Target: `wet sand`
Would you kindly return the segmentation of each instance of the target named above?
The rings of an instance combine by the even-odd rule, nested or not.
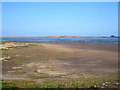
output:
[[[74,78],[84,77],[88,78],[86,77],[98,76],[96,77],[103,76],[110,76],[116,74],[118,70],[118,46],[100,45],[79,44],[60,44],[40,43],[35,43],[35,45],[31,46],[14,48],[9,50],[4,50],[2,51],[3,55],[3,57],[7,57],[9,56],[11,58],[2,61],[3,66],[2,70],[3,74],[3,79],[26,79],[33,80],[39,82],[40,82],[47,79],[57,79],[64,80]],[[45,78],[39,76],[39,77],[34,76],[37,75],[42,75],[40,74],[46,75]]]

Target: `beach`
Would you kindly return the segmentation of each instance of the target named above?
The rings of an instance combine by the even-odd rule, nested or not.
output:
[[[88,78],[101,78],[99,86],[101,85],[101,87],[105,88],[104,84],[103,83],[112,81],[112,83],[116,83],[117,77],[113,78],[113,82],[111,78],[109,79],[105,79],[105,77],[110,78],[108,77],[113,77],[118,75],[118,46],[106,45],[101,45],[95,44],[97,45],[85,44],[78,44],[56,43],[58,44],[52,43],[37,43],[17,42],[10,42],[2,45],[4,48],[2,51],[2,60],[1,58],[2,64],[2,79],[6,81],[7,80],[30,80],[40,84],[46,82],[46,80],[48,80],[52,82],[54,80],[58,80],[64,82],[68,81],[69,80],[77,79],[80,83],[83,83],[82,82],[80,78],[90,79]],[[78,84],[77,83],[77,87],[83,87],[82,84]],[[119,87],[116,84],[112,86],[115,87]],[[6,48],[4,46],[9,47],[8,49],[4,49]],[[91,87],[92,85],[91,84],[87,86]],[[99,82],[99,81],[100,80],[96,81]],[[9,45],[4,45],[7,44]],[[108,85],[110,88],[109,84]]]

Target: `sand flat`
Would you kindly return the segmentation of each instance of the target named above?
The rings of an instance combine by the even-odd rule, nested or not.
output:
[[[19,79],[24,78],[32,80],[37,80],[33,77],[31,77],[31,75],[42,74],[48,75],[48,78],[52,78],[51,77],[55,79],[61,79],[85,77],[98,76],[108,76],[116,74],[118,70],[118,53],[117,46],[99,45],[78,44],[59,44],[41,43],[37,43],[37,45],[35,46],[31,46],[25,47],[15,48],[8,50],[4,50],[2,51],[3,55],[4,58],[6,55],[12,57],[5,62],[3,59],[3,69],[2,67],[3,73],[3,79],[9,79],[7,78],[13,79],[17,77]],[[20,69],[14,69],[12,68],[20,67]],[[46,78],[42,78],[43,80]]]

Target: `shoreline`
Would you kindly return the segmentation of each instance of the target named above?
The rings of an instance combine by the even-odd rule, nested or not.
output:
[[[79,49],[86,49],[99,50],[105,50],[114,51],[118,51],[118,47],[120,47],[118,45],[120,44],[114,45],[109,45],[99,44],[95,44],[81,43],[58,43],[44,42],[22,42],[10,41],[6,41],[2,40],[1,42],[5,42],[16,43],[30,43],[35,44],[33,43],[38,44],[51,44],[62,45],[66,47],[74,48]]]
[[[60,43],[74,44],[74,43],[79,44],[79,43],[82,44],[91,44],[95,45],[93,44],[97,45],[101,44],[99,45],[108,45],[117,46],[118,44],[118,38],[109,37],[105,38],[101,37],[3,37],[3,40],[9,41],[20,42],[26,42],[27,43],[28,42],[33,43],[31,42],[42,43],[55,43],[62,44]]]

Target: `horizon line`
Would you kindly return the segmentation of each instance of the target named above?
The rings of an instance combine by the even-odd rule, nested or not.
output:
[[[60,36],[56,35],[57,36],[53,35],[55,36],[52,35],[50,36],[0,36],[1,37],[105,37],[116,36],[120,36],[120,35],[111,35],[107,36],[109,35],[97,36],[81,36],[75,35],[77,36],[73,35],[58,35]]]

